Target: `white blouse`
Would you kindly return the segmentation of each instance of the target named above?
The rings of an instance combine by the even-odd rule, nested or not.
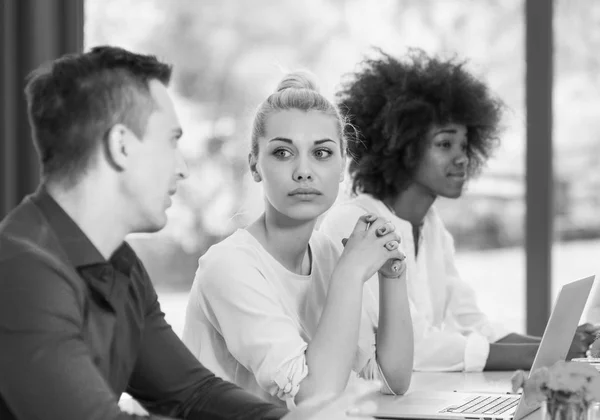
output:
[[[315,333],[325,302],[330,278],[341,253],[324,234],[315,231],[309,243],[313,258],[310,275],[298,275],[286,269],[246,230],[239,229],[229,237],[212,247],[199,260],[199,265],[189,297],[182,340],[200,361],[217,375],[271,402],[293,406],[295,396],[308,372],[305,355],[308,344]],[[386,383],[375,360],[375,334],[367,333],[360,336],[353,370],[364,379],[379,379]],[[383,393],[393,393],[384,384]]]
[[[367,194],[361,194],[356,197],[333,206],[321,221],[319,229],[331,237],[336,244],[351,233],[358,217],[368,213],[374,213],[391,221],[400,235],[406,257],[409,300],[413,323],[415,348],[414,359],[414,371],[482,371],[489,355],[489,343],[494,342],[506,335],[507,331],[489,321],[487,317],[478,307],[473,289],[460,278],[455,265],[455,253],[453,240],[433,206],[426,215],[419,240],[419,252],[416,258],[411,224],[393,214],[384,203]],[[371,291],[363,297],[363,312],[369,318],[371,331],[375,331],[378,323],[379,294],[377,276],[373,276],[366,285]]]

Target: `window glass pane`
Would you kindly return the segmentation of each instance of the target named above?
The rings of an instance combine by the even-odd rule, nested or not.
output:
[[[285,70],[307,68],[317,75],[324,93],[332,97],[343,73],[352,70],[371,46],[377,46],[392,54],[404,54],[408,47],[419,47],[430,53],[455,54],[469,59],[467,66],[500,94],[508,106],[501,146],[479,179],[473,181],[463,199],[437,203],[448,226],[455,237],[459,270],[464,280],[473,285],[484,310],[513,330],[524,332],[524,261],[523,250],[524,182],[524,41],[522,1],[428,0],[307,0],[255,1],[221,0],[145,0],[141,8],[139,0],[86,0],[85,45],[112,44],[155,54],[176,64],[172,88],[185,132],[181,144],[190,166],[191,176],[175,198],[167,228],[156,235],[132,238],[134,245],[144,260],[160,293],[163,307],[176,332],[181,333],[187,293],[195,272],[198,257],[211,245],[255,217],[262,206],[260,188],[247,176],[246,159],[249,146],[249,124],[258,103],[270,93]]]
[[[600,40],[600,3],[593,0],[556,0],[555,4],[554,23],[555,56],[554,61],[554,116],[553,135],[554,139],[555,213],[553,255],[553,297],[562,285],[582,277],[600,273],[598,259],[600,247],[600,142],[599,138],[600,126]],[[599,291],[592,292],[593,299],[588,301],[589,321],[600,322],[599,308],[592,308],[589,304],[600,307]]]

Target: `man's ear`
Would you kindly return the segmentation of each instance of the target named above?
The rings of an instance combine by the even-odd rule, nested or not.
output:
[[[248,158],[249,165],[252,176],[255,182],[260,182],[262,179],[257,167],[257,161],[256,157],[253,153],[249,153]]]
[[[115,124],[109,131],[106,136],[106,140],[105,144],[107,157],[109,161],[119,169],[124,169],[127,165],[128,157],[131,151],[131,144],[132,137],[135,138],[128,128],[122,124]]]

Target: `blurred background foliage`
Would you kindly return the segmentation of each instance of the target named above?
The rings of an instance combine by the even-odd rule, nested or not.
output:
[[[318,76],[322,92],[331,98],[344,74],[351,71],[375,46],[399,56],[412,47],[447,56],[456,54],[469,60],[468,68],[488,82],[508,105],[501,146],[481,177],[471,182],[463,199],[438,202],[459,251],[521,247],[524,240],[524,21],[522,0],[306,0],[301,2],[290,0],[86,0],[85,47],[109,43],[156,55],[176,65],[172,88],[185,132],[181,142],[192,176],[181,185],[170,212],[168,227],[157,235],[132,237],[133,244],[146,263],[155,283],[161,287],[188,289],[199,259],[208,247],[258,216],[262,207],[261,187],[248,177],[249,128],[255,107],[272,91],[285,71],[306,67]],[[600,143],[599,139],[600,63],[600,2],[593,0],[557,0],[555,10],[555,107],[554,124],[556,188],[556,239],[565,240],[600,237],[600,220],[595,209],[600,205]]]

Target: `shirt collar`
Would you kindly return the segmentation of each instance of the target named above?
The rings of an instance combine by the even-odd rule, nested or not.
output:
[[[108,262],[76,223],[64,210],[49,194],[42,184],[32,197],[32,200],[41,211],[54,231],[60,243],[71,263],[77,268],[97,264],[105,264]],[[128,274],[135,260],[135,253],[128,244],[124,242],[115,252],[111,257],[110,262],[121,272]]]
[[[110,259],[110,263],[112,264],[114,268],[126,275],[129,276],[132,269],[138,260],[138,258],[135,252],[127,242],[123,242],[119,248],[114,252]]]

